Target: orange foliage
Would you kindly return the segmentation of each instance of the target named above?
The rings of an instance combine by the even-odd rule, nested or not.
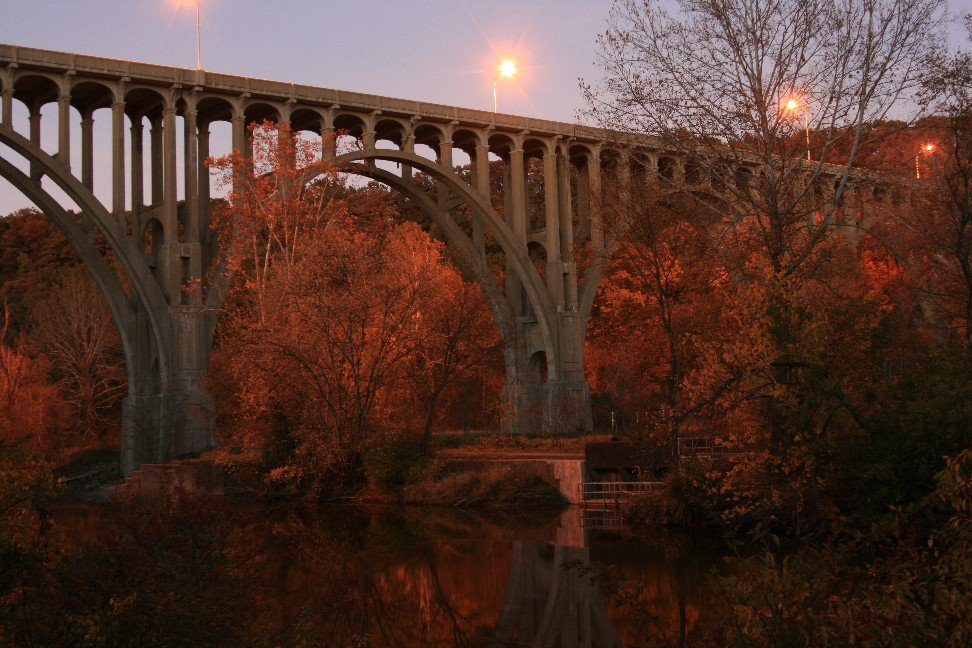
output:
[[[288,457],[273,476],[283,480],[353,480],[359,454],[388,429],[415,429],[411,422],[422,419],[426,442],[444,393],[497,346],[497,336],[480,291],[449,266],[444,247],[412,222],[402,222],[381,189],[351,190],[306,143],[292,136],[287,127],[266,123],[253,130],[254,156],[250,160],[237,156],[212,161],[235,187],[215,223],[225,239],[225,266],[236,275],[227,314],[221,321],[218,350],[214,351],[212,389],[229,392],[240,443],[257,447],[283,439]]]
[[[68,413],[66,404],[61,400],[56,387],[45,379],[50,368],[43,357],[32,358],[27,355],[22,342],[11,348],[2,343],[7,333],[9,322],[9,311],[5,311],[6,317],[4,326],[0,330],[0,448],[21,445],[27,445],[37,450],[50,449],[54,442],[54,434],[63,427]]]

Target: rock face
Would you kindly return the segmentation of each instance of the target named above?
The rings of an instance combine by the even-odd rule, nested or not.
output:
[[[119,485],[116,492],[120,495],[133,495],[149,497],[159,497],[176,491],[192,495],[221,495],[226,493],[223,467],[207,462],[187,462],[176,464],[143,464],[130,475],[123,484]]]

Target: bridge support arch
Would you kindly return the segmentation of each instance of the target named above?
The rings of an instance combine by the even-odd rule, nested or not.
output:
[[[442,230],[464,269],[477,279],[486,297],[503,342],[506,382],[502,395],[506,410],[502,426],[508,432],[533,433],[558,433],[591,432],[592,422],[589,387],[583,369],[583,354],[586,329],[578,312],[563,300],[571,291],[559,291],[564,281],[559,277],[552,283],[540,273],[531,259],[526,241],[493,208],[486,196],[460,178],[453,168],[437,164],[413,152],[369,147],[337,157],[334,162],[339,169],[374,179],[407,196]],[[403,168],[418,170],[435,179],[446,192],[465,205],[473,217],[473,237],[466,234],[453,220],[441,200],[436,202],[413,182],[410,175],[398,175],[376,168],[374,161],[399,163]],[[500,287],[499,281],[488,266],[481,240],[475,233],[489,230],[506,256],[506,290]],[[559,274],[562,263],[556,262],[551,270]],[[556,188],[551,188],[552,200],[559,202]],[[548,208],[555,219],[560,219],[556,210]],[[556,173],[556,164],[547,164],[548,169]],[[548,187],[557,181],[548,177]],[[550,271],[551,263],[544,270]]]
[[[9,160],[0,158],[0,175],[33,202],[64,235],[83,261],[105,298],[122,340],[128,390],[122,404],[121,471],[127,476],[141,463],[160,463],[184,455],[215,447],[212,404],[200,385],[209,350],[205,312],[201,306],[173,306],[168,304],[152,271],[151,263],[120,224],[94,196],[86,185],[73,176],[62,161],[48,154],[4,123],[0,127],[0,141],[30,163],[31,175],[25,173]],[[76,221],[40,183],[46,177],[55,183],[80,208],[80,218]],[[94,244],[95,231],[106,241],[121,273],[120,277]]]

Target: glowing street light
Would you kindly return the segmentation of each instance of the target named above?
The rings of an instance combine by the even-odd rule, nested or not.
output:
[[[932,143],[925,143],[921,148],[919,154],[915,156],[915,175],[916,179],[920,179],[920,169],[919,162],[921,155],[925,154],[929,154],[935,151],[936,146]]]
[[[497,90],[497,84],[500,79],[514,79],[518,69],[516,63],[510,59],[503,59],[497,67],[497,73],[493,81],[494,114],[498,111]]]
[[[806,106],[804,106],[802,112],[803,116],[806,141],[807,159],[809,162],[811,159],[810,138],[808,116],[808,110]],[[785,102],[784,107],[787,112],[794,114],[801,108],[801,102],[796,98],[792,97]]]

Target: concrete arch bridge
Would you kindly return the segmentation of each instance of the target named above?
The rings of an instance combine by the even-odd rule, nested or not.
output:
[[[128,381],[122,428],[122,469],[126,475],[143,462],[157,463],[215,446],[212,404],[201,385],[224,292],[219,281],[205,283],[219,257],[210,227],[210,175],[203,162],[210,155],[211,129],[227,121],[234,149],[248,152],[248,123],[268,119],[322,135],[322,152],[343,170],[376,179],[411,198],[442,230],[464,267],[478,278],[504,340],[507,399],[512,430],[591,430],[591,409],[584,369],[585,331],[603,265],[613,245],[604,228],[605,186],[612,182],[632,192],[642,183],[690,181],[698,191],[715,192],[714,183],[698,176],[651,138],[571,124],[237,76],[0,44],[0,175],[22,192],[60,229],[84,261],[106,299],[122,338]],[[486,262],[486,238],[497,241],[505,256],[502,282]],[[358,137],[362,147],[339,155],[332,144],[335,131]],[[502,204],[494,204],[489,168],[502,164]],[[526,176],[531,168],[542,180],[542,201],[530,200]],[[435,199],[412,180],[415,170],[430,176],[438,186]],[[110,150],[110,163],[95,168],[95,150]],[[471,173],[460,177],[453,160],[468,157]],[[461,226],[452,215],[463,204],[472,223]],[[27,116],[25,128],[15,129],[15,103]],[[95,185],[110,188],[104,201],[95,196]],[[55,120],[57,129],[41,128],[42,121]],[[109,248],[113,263],[98,251]]]

